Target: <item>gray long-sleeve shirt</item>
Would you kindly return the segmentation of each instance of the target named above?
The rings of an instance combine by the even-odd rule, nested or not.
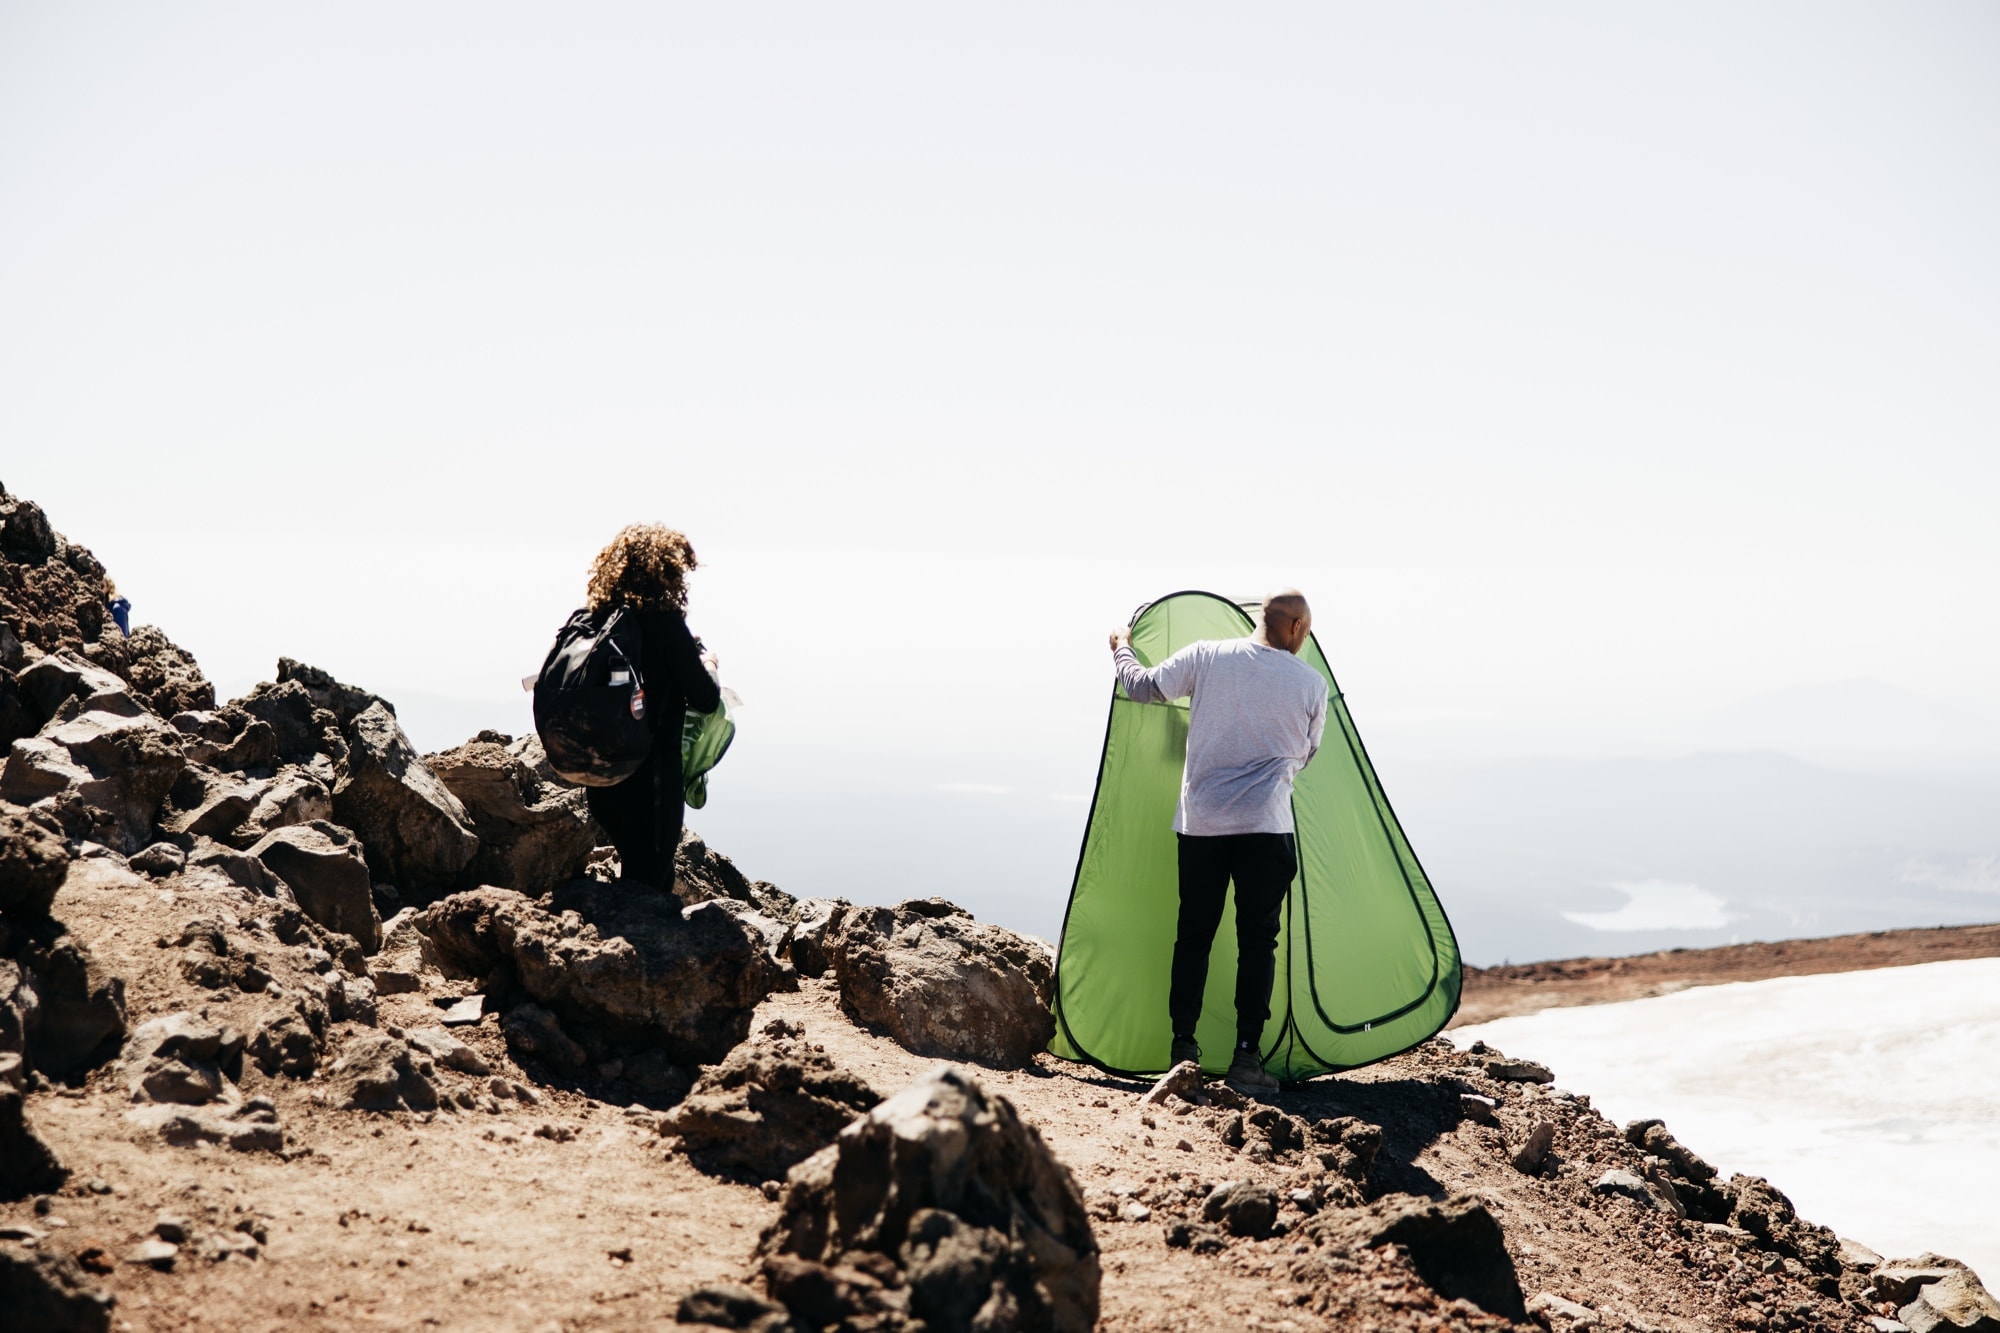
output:
[[[1294,778],[1316,753],[1324,728],[1329,688],[1320,673],[1294,654],[1247,639],[1194,642],[1150,669],[1142,667],[1128,645],[1115,653],[1116,673],[1127,694],[1138,703],[1157,703],[1184,697],[1192,699],[1186,764],[1174,831],[1199,836],[1294,831],[1291,802]]]

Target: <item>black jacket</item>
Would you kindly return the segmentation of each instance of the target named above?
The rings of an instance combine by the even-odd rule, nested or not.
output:
[[[680,611],[669,609],[637,612],[643,639],[643,657],[640,668],[646,694],[647,716],[656,732],[665,726],[678,732],[685,711],[712,712],[720,705],[719,687],[701,660],[701,644],[692,636]]]

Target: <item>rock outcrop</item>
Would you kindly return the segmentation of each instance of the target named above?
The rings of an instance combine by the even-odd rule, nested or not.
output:
[[[46,917],[66,876],[72,859],[65,841],[52,826],[53,818],[38,819],[19,808],[0,804],[0,915],[28,921]]]
[[[287,885],[303,913],[320,925],[353,938],[370,954],[380,946],[381,922],[373,900],[370,875],[358,838],[343,827],[322,820],[307,824],[282,826],[261,839],[248,850]]]
[[[15,740],[0,775],[0,799],[23,805],[50,802],[72,795],[87,814],[81,821],[64,817],[65,832],[103,843],[122,853],[135,852],[151,841],[155,816],[181,774],[185,759],[179,733],[151,713],[126,714],[92,709],[66,717],[60,712],[34,736]]]
[[[1005,1098],[989,1092],[969,1072],[944,1064],[856,1121],[789,1175],[780,1216],[762,1235],[759,1274],[771,1301],[785,1308],[799,1327],[821,1328],[844,1319],[887,1332],[917,1325],[934,1333],[968,1333],[974,1329],[1031,1328],[1080,1333],[1096,1324],[1100,1276],[1098,1246],[1077,1184]]]
[[[452,894],[422,912],[416,922],[443,965],[484,982],[488,994],[522,993],[557,1016],[573,1036],[659,1049],[677,1064],[714,1064],[748,1035],[752,1010],[774,987],[780,975],[758,932],[715,904],[682,911],[671,895],[638,893],[585,880],[562,885],[552,896],[552,910],[544,910],[520,893],[490,888]]]
[[[1050,1005],[1053,977],[1052,961],[1041,943],[973,918],[969,913],[941,898],[906,901],[894,907],[854,907],[841,914],[827,949],[845,1011],[857,1021],[886,1033],[915,1053],[976,1061],[1001,1068],[1026,1065],[1055,1035]]]
[[[799,1043],[781,1040],[773,1045],[747,1043],[733,1050],[722,1063],[703,1071],[685,1100],[668,1115],[662,1132],[678,1135],[689,1158],[704,1170],[759,1181],[781,1178],[792,1167],[829,1143],[841,1129],[882,1100],[864,1080]]]
[[[589,812],[583,789],[563,783],[548,769],[538,738],[532,735],[516,740],[497,732],[483,732],[462,746],[425,757],[424,763],[461,804],[478,839],[478,850],[458,876],[464,888],[492,885],[536,896],[581,875],[590,852],[604,839]]]
[[[101,1062],[116,1048],[125,1031],[124,982],[103,968],[81,941],[51,920],[25,927],[0,920],[0,1052],[21,1053],[29,1067],[57,1079]]]
[[[400,892],[422,894],[450,889],[477,852],[480,844],[463,805],[420,760],[389,708],[378,702],[358,714],[344,730],[349,744],[345,775],[333,789],[334,818],[358,834],[374,877],[395,884]]]

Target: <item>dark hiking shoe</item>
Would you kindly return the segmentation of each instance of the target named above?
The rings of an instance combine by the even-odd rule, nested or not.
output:
[[[1170,1068],[1185,1062],[1192,1062],[1199,1068],[1202,1058],[1201,1048],[1193,1037],[1175,1037],[1170,1048]]]
[[[1239,1045],[1235,1050],[1232,1062],[1225,1076],[1226,1084],[1239,1093],[1252,1097],[1272,1094],[1278,1090],[1278,1081],[1265,1070],[1258,1052],[1253,1048]]]

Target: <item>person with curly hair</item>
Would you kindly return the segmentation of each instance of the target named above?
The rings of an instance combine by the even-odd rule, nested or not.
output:
[[[694,551],[685,534],[658,524],[635,524],[622,529],[591,563],[586,604],[593,613],[615,605],[639,616],[643,644],[640,672],[645,691],[646,720],[656,736],[653,751],[633,776],[615,786],[585,788],[590,812],[606,830],[621,859],[621,880],[672,889],[675,858],[686,815],[679,740],[685,711],[712,712],[721,705],[715,659],[691,633],[686,623],[687,575],[699,566]]]

